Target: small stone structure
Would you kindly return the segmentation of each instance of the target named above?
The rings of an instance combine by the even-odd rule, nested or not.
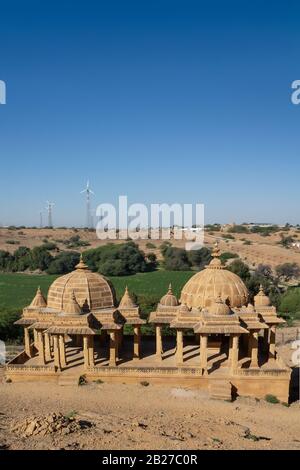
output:
[[[288,402],[290,377],[291,372],[278,355],[275,346],[276,325],[284,322],[278,315],[261,287],[253,305],[249,303],[247,289],[240,277],[222,267],[218,245],[212,253],[213,259],[206,268],[193,276],[184,287],[179,301],[173,293],[171,285],[148,320],[155,328],[155,338],[141,335],[141,327],[145,322],[140,316],[140,309],[133,301],[127,288],[121,301],[117,307],[114,290],[109,281],[99,274],[90,271],[82,258],[74,271],[55,280],[49,289],[47,302],[39,287],[31,304],[23,310],[23,316],[15,323],[24,327],[24,351],[6,365],[6,376],[12,380],[59,380],[63,377],[71,379],[75,376],[85,375],[87,380],[132,381],[148,380],[153,382],[192,386],[212,390],[224,390],[221,395],[227,396],[230,388],[234,394],[261,397],[271,393]],[[166,326],[174,332],[174,337],[165,337],[163,333]],[[123,335],[125,326],[129,324],[134,336]]]

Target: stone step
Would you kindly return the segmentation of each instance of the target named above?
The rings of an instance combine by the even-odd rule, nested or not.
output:
[[[211,381],[209,386],[210,398],[215,399],[221,400],[232,401],[232,386],[230,382],[228,380],[224,379],[221,379],[217,380],[213,380]]]

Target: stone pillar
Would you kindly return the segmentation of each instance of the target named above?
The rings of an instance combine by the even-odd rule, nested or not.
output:
[[[269,358],[276,358],[276,326],[274,325],[270,327],[270,331],[269,346]]]
[[[176,344],[177,342],[176,358],[176,362],[178,366],[182,365],[183,363],[183,331],[178,329],[177,328],[176,334],[177,332],[177,339]]]
[[[205,334],[200,334],[200,366],[202,369],[204,374],[206,375],[208,372],[207,370],[208,354],[207,348],[208,344],[208,336]]]
[[[249,344],[250,346],[250,353],[249,355],[251,359],[250,367],[258,367],[258,332],[250,332]]]
[[[60,358],[61,366],[62,368],[66,368],[67,365],[66,360],[65,343],[65,339],[63,334],[60,334],[59,336],[59,340]]]
[[[54,358],[54,362],[55,368],[56,366],[58,370],[61,370],[60,354],[59,347],[59,342],[58,335],[53,335],[53,340]]]
[[[135,327],[134,325],[134,358],[141,359],[141,330],[140,325],[136,325]]]
[[[31,350],[30,341],[30,337],[28,327],[25,327],[24,330],[24,344],[25,352],[29,358],[32,357]]]
[[[118,352],[120,353],[122,347],[123,341],[123,327],[120,331],[119,329],[118,336]]]
[[[91,334],[89,337],[89,363],[90,367],[94,367],[95,366],[94,355],[94,338]]]
[[[162,359],[162,355],[163,351],[162,344],[162,340],[161,327],[160,325],[156,325],[156,357],[160,362]]]
[[[38,336],[37,330],[35,329],[33,329],[34,341],[34,345],[37,350],[39,349]]]
[[[38,345],[40,363],[43,365],[47,364],[46,363],[45,356],[44,339],[43,332],[41,331],[39,331],[37,332],[38,342],[39,347]]]
[[[110,334],[110,349],[109,362],[109,366],[114,367],[116,366],[116,333],[115,331],[111,331]]]
[[[88,336],[84,335],[83,338],[83,348],[84,364],[84,368],[88,368],[89,366],[89,357],[88,340]]]
[[[45,348],[45,353],[46,361],[50,361],[52,360],[51,343],[50,335],[47,333],[44,334]]]
[[[268,328],[264,330],[263,343],[263,348],[265,353],[269,354],[269,328]]]
[[[239,336],[237,335],[233,335],[232,339],[231,358],[231,369],[234,370],[238,367],[238,363],[239,347]]]

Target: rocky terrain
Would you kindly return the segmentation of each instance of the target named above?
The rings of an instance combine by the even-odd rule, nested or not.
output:
[[[281,404],[270,404],[263,400],[248,398],[239,398],[233,403],[211,400],[205,392],[154,385],[144,386],[140,384],[127,385],[123,384],[93,383],[82,386],[59,386],[46,383],[6,383],[2,380],[0,387],[0,448],[7,449],[174,449],[300,449],[300,411],[299,402],[288,407]]]

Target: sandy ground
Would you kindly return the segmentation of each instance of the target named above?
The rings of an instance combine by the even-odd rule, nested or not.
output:
[[[236,253],[249,265],[256,266],[261,263],[274,267],[285,262],[297,262],[300,266],[300,252],[299,248],[294,248],[286,249],[279,245],[280,237],[279,232],[268,237],[263,237],[257,234],[233,234],[234,240],[226,240],[222,238],[227,233],[219,232],[205,232],[205,246],[212,246],[218,239],[222,252],[229,251]],[[84,251],[89,248],[95,248],[106,244],[108,240],[99,240],[96,235],[95,231],[90,232],[80,229],[75,231],[72,229],[25,229],[11,230],[0,227],[0,250],[5,250],[12,253],[20,246],[26,246],[30,248],[43,244],[45,240],[55,242],[60,250],[66,250],[66,246],[61,241],[66,240],[75,235],[79,235],[81,240],[89,242],[90,246],[81,248],[80,251]],[[163,240],[138,240],[137,242],[141,249],[147,253],[154,252],[160,260],[161,259],[160,246]],[[300,233],[292,229],[290,232],[283,232],[285,236],[291,236],[300,241]],[[171,239],[172,245],[181,248],[185,248],[185,240],[177,240]],[[244,239],[251,241],[251,245],[244,245]],[[114,240],[113,243],[123,243],[125,240]],[[18,243],[12,244],[6,242],[12,240]],[[148,247],[149,242],[156,247]]]
[[[145,387],[140,384],[128,385],[122,384],[94,383],[82,386],[60,386],[42,383],[0,383],[0,448],[23,449],[180,449],[300,449],[300,406],[296,402],[288,408],[280,404],[275,405],[249,398],[239,398],[233,403],[210,400],[205,392],[153,385]],[[66,416],[75,415],[78,420],[87,421],[91,426],[66,435],[55,433],[49,435],[24,437],[17,432],[12,432],[12,427],[28,418],[45,415],[50,412],[62,413]]]

